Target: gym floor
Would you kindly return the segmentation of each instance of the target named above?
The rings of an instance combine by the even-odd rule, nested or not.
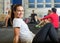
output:
[[[0,43],[12,43],[13,41],[13,36],[14,32],[13,34],[13,28],[11,27],[4,28],[0,27]],[[35,26],[34,28],[35,24],[28,24],[29,28],[32,32],[36,34],[39,30],[39,28],[35,28]],[[60,29],[59,27],[58,34],[59,39],[60,37]]]

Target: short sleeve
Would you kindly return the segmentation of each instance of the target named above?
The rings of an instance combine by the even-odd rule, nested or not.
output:
[[[13,22],[13,27],[21,27],[21,23],[20,19],[14,19]]]

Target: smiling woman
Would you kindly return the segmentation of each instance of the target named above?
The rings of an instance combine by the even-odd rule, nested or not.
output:
[[[29,27],[27,26],[27,24],[25,23],[22,18],[24,14],[24,9],[23,8],[22,5],[17,4],[13,7],[13,14],[10,15],[13,15],[14,17],[13,17],[12,23],[13,23],[13,28],[14,28],[14,40],[13,40],[13,43],[18,43],[19,40],[19,36],[22,43],[31,43],[33,39],[33,38],[36,35],[32,33],[29,29]],[[14,14],[14,15],[13,14]]]

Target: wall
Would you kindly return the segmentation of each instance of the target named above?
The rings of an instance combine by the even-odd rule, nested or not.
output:
[[[34,11],[35,9],[35,13],[37,13],[39,17],[44,17],[42,16],[47,15],[47,11],[53,7],[53,0],[52,3],[52,7],[50,8],[28,8],[28,0],[22,0],[22,4],[24,8],[25,12],[24,17],[27,18],[31,15],[33,9]],[[57,8],[57,12],[59,16],[60,14],[60,8]]]
[[[37,13],[39,17],[44,17],[42,16],[47,15],[47,10],[52,8],[28,8],[28,0],[22,0],[22,4],[24,8],[25,12],[24,17],[27,18],[31,15],[33,9],[34,11],[35,9],[35,13]]]
[[[4,11],[3,12],[4,8],[4,1],[2,0],[0,0],[0,13],[1,15]]]
[[[8,10],[10,10],[11,6],[10,0],[4,0],[4,14],[8,14]]]

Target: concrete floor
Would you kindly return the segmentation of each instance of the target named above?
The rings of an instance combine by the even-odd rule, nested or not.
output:
[[[11,43],[13,39],[13,29],[11,28],[0,28],[0,43]]]
[[[7,27],[9,28],[0,28],[0,43],[12,43],[13,39],[13,28],[11,27]],[[36,34],[39,30],[40,29],[34,28],[34,25],[32,24],[33,25],[29,24],[29,27],[32,32]],[[60,28],[58,32],[58,36],[60,39]]]

